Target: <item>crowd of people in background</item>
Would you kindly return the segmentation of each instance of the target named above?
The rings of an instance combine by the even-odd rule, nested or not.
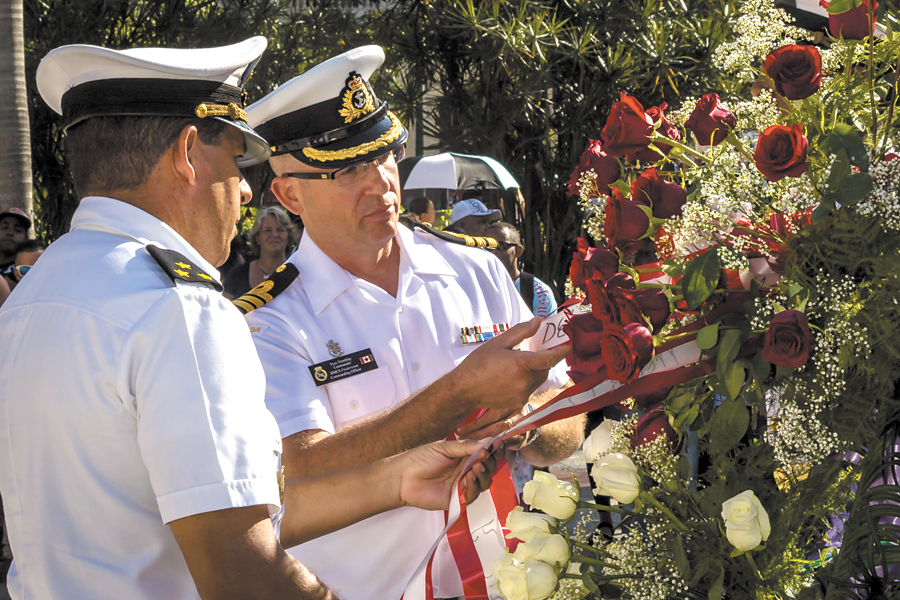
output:
[[[31,219],[20,209],[14,207],[0,211],[0,306],[32,267],[44,251],[45,247],[40,241],[28,238],[28,232],[31,227]]]

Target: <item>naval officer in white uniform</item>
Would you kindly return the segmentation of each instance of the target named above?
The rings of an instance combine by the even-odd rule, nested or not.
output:
[[[465,246],[497,242],[466,237],[450,242],[422,229],[414,232],[397,225],[400,194],[397,162],[402,159],[408,131],[374,92],[368,80],[385,58],[382,49],[367,45],[327,61],[288,82],[248,108],[249,118],[273,146],[274,193],[285,207],[303,219],[305,234],[277,281],[235,301],[245,312],[267,376],[266,403],[277,419],[284,440],[286,472],[325,473],[357,465],[452,434],[473,410],[490,409],[469,431],[480,436],[499,434],[524,413],[523,406],[568,348],[536,353],[516,352],[510,348],[536,331],[537,323],[523,324],[485,343],[485,339],[532,318],[500,262],[487,251]],[[441,516],[411,508],[390,512],[290,550],[347,600],[399,599],[408,580],[444,526]],[[581,418],[573,418],[516,441],[522,457],[537,465],[549,465],[575,451],[584,436]],[[447,544],[440,548],[432,569],[436,598],[462,595],[460,577]],[[560,387],[567,379],[562,365],[551,373],[550,387]]]

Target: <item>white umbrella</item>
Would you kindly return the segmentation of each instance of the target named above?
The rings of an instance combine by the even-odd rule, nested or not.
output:
[[[411,157],[400,162],[400,169],[403,189],[506,189],[521,187],[505,167],[491,157],[453,153],[448,152],[424,157]]]

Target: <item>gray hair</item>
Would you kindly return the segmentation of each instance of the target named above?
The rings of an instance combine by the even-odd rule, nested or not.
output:
[[[252,252],[258,256],[260,252],[260,247],[258,243],[258,236],[262,226],[263,220],[267,217],[273,217],[278,224],[286,228],[288,233],[287,245],[286,249],[293,247],[297,240],[297,235],[292,223],[288,215],[282,208],[275,206],[271,206],[259,209],[249,235],[249,240]]]

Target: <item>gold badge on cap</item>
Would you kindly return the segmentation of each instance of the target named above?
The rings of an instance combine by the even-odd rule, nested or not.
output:
[[[350,123],[375,110],[374,99],[366,81],[357,72],[351,72],[341,93],[342,107],[338,112],[344,119],[345,123]]]

